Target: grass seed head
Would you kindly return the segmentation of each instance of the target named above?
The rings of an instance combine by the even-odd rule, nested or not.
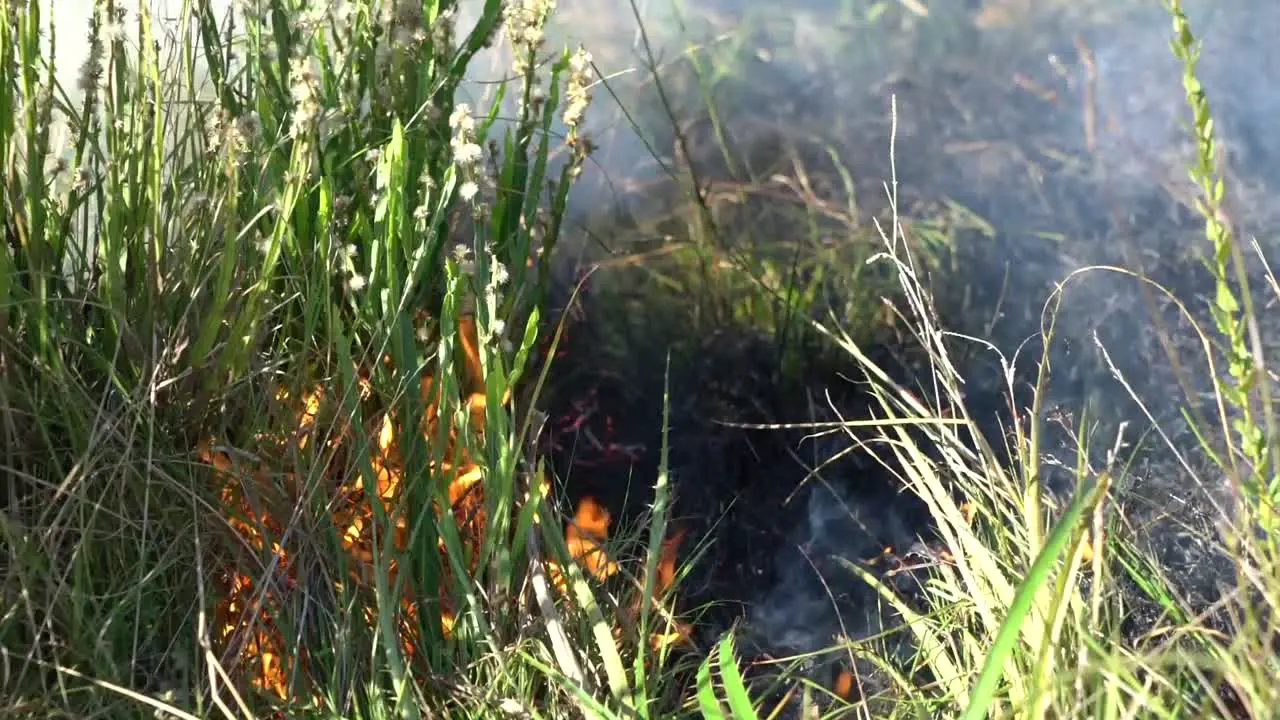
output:
[[[517,76],[526,77],[532,72],[533,62],[545,43],[545,26],[548,18],[556,6],[555,0],[513,0],[506,5],[504,10],[507,34],[513,50],[512,69]]]

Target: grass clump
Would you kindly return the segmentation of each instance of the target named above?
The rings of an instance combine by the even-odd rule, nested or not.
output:
[[[4,714],[22,717],[140,716],[156,710],[180,717],[359,717],[545,713],[555,716],[617,701],[650,672],[644,663],[630,676],[614,673],[638,635],[634,627],[595,637],[583,609],[593,577],[571,562],[597,544],[563,534],[547,478],[529,452],[539,419],[534,407],[550,259],[559,238],[568,195],[592,147],[582,125],[593,82],[586,50],[549,50],[544,39],[551,2],[484,3],[464,34],[455,2],[249,0],[222,17],[207,0],[184,4],[168,43],[145,5],[134,15],[110,0],[95,4],[78,89],[61,87],[56,62],[66,28],[53,28],[42,0],[20,0],[0,7],[0,234],[0,405],[6,494],[0,516],[5,565],[0,616]],[[512,57],[511,77],[486,107],[463,101],[467,69],[479,52],[498,44]],[[665,582],[654,541],[646,587],[656,596]],[[594,692],[601,661],[609,671],[608,691]],[[508,92],[515,91],[514,116],[499,115]]]

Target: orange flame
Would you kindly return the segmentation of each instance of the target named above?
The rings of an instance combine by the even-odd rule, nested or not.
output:
[[[854,676],[848,669],[841,669],[837,675],[833,683],[833,690],[836,695],[842,699],[848,701],[852,696],[854,688]]]
[[[378,501],[391,524],[392,541],[403,550],[407,539],[409,518],[402,507],[403,474],[397,446],[399,427],[392,413],[384,413],[374,425],[375,446],[369,453],[372,487],[366,487],[365,473],[357,473],[352,481],[338,483],[333,517],[339,528],[341,543],[354,559],[353,580],[364,588],[373,579],[375,514],[369,502]],[[215,450],[206,442],[198,448],[198,457],[226,479],[219,495],[229,514],[228,523],[248,548],[260,552],[266,544],[260,527],[276,538],[283,536],[275,514],[264,508],[257,512],[248,498],[264,494],[271,485],[270,464],[286,464],[286,448],[305,449],[313,445],[312,438],[326,398],[323,388],[314,387],[295,402],[285,388],[276,392],[276,401],[294,407],[294,429],[290,439],[260,435],[258,453],[265,458],[252,473],[226,451]],[[252,686],[285,699],[289,696],[288,679],[293,673],[293,661],[278,630],[274,627],[270,610],[279,600],[273,591],[262,592],[251,575],[234,568],[224,575],[220,600],[215,610],[219,644],[236,654]],[[477,546],[483,536],[483,497],[480,486],[484,470],[467,457],[454,427],[448,429],[444,459],[438,470],[449,478],[447,494],[464,540]],[[474,432],[483,433],[485,403],[484,386],[474,320],[465,317],[459,328],[469,391],[465,394]],[[436,385],[429,375],[421,380],[425,410],[422,431],[429,442],[437,439],[439,397],[435,395]],[[277,542],[271,545],[280,576],[288,578],[293,573],[288,554]],[[326,448],[331,452],[350,451],[351,428],[342,428]],[[417,612],[407,582],[401,605],[405,626],[412,626]],[[365,373],[359,379],[362,401],[372,397],[372,388]],[[446,632],[452,628],[453,612],[447,605],[441,609]],[[414,637],[407,627],[402,640],[407,653],[412,653]],[[287,487],[299,487],[290,477]],[[393,582],[398,569],[390,567]]]
[[[579,503],[573,522],[566,528],[565,537],[570,556],[584,566],[586,570],[598,579],[603,580],[616,574],[618,570],[617,564],[609,559],[601,544],[608,540],[608,532],[611,516],[608,510],[593,498],[588,496],[583,498]]]
[[[273,484],[271,466],[288,466],[289,450],[318,449],[314,438],[328,399],[322,387],[312,387],[295,400],[284,388],[276,392],[276,400],[292,410],[293,431],[286,437],[258,436],[258,468],[247,467],[230,453],[202,442],[196,455],[225,479],[219,495],[228,513],[227,522],[246,548],[262,553],[267,544],[264,533],[278,539],[284,535],[277,517],[285,518],[297,503],[279,492],[282,487],[296,492],[300,487],[292,473],[283,473],[285,484]],[[272,610],[280,600],[276,590],[296,581],[291,554],[275,540],[270,547],[274,572],[260,580],[234,566],[223,574],[215,615],[217,643],[234,657],[251,686],[286,701],[291,695],[290,678],[306,676],[295,671],[295,663],[307,664],[304,649],[294,658],[274,622]],[[366,468],[348,481],[337,482],[332,512],[341,544],[354,560],[351,579],[355,589],[368,589],[374,578],[377,516],[371,503],[377,500],[389,522],[391,541],[402,550],[406,547],[410,518],[402,500],[404,475],[397,441],[403,429],[391,412],[385,412],[366,430],[375,440]],[[458,429],[450,423],[444,436],[445,446],[435,469],[447,479],[447,501],[470,557],[476,558],[485,533],[484,468],[467,456],[464,442],[459,442]],[[605,551],[612,515],[596,498],[584,497],[564,533],[571,558],[599,581],[618,574],[619,566]],[[465,316],[458,326],[465,382],[461,394],[470,417],[470,432],[483,435],[487,405],[484,376],[474,318]],[[424,410],[420,431],[429,443],[438,442],[442,385],[425,375],[420,383]],[[339,422],[330,440],[317,450],[331,454],[325,465],[339,471],[348,467],[357,433]],[[662,545],[654,597],[666,593],[675,582],[676,551],[684,534],[679,532]],[[407,657],[415,654],[417,606],[409,583],[404,583],[401,604],[402,645]],[[443,561],[440,602],[443,630],[450,635],[457,615],[449,603],[451,563]],[[687,637],[687,626],[677,624],[675,632],[650,638],[655,647]],[[358,378],[362,402],[374,397],[366,372]],[[552,580],[561,593],[566,589],[562,573],[549,561]],[[365,606],[362,613],[373,622],[373,606]],[[393,562],[389,572],[394,583],[398,571]],[[345,586],[340,579],[334,587],[341,594]],[[504,406],[510,402],[510,390],[501,400]]]

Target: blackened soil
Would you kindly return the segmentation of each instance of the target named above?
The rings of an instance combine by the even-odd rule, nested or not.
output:
[[[852,457],[807,480],[809,471],[849,444],[847,437],[807,440],[812,430],[741,427],[745,425],[801,424],[837,419],[826,407],[829,396],[844,419],[866,417],[866,399],[850,373],[854,361],[834,356],[815,339],[804,349],[800,371],[784,374],[774,340],[728,325],[699,333],[684,321],[619,312],[603,318],[589,291],[570,317],[540,405],[551,417],[541,445],[553,462],[567,513],[586,495],[608,507],[621,533],[647,522],[660,469],[665,394],[669,410],[669,460],[673,527],[686,530],[679,561],[692,564],[679,593],[679,607],[695,621],[694,645],[704,651],[732,626],[743,621],[748,628],[762,619],[772,627],[745,636],[743,653],[749,657],[784,652],[767,613],[800,596],[819,598],[818,615],[834,618],[837,610],[852,617],[875,604],[851,573],[835,567],[834,555],[875,557],[884,547],[908,545],[918,536],[927,536],[926,513],[916,497],[902,492],[888,473],[869,458]],[[808,538],[815,507],[833,501],[857,508],[864,521],[830,534],[825,547]],[[902,366],[887,350],[882,359],[886,367]],[[621,290],[610,286],[610,304]]]

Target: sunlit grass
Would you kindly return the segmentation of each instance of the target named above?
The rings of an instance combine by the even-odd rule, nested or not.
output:
[[[851,560],[846,566],[878,589],[915,650],[907,666],[885,655],[877,663],[896,668],[899,681],[889,697],[866,700],[884,716],[1031,717],[1260,717],[1273,715],[1277,661],[1273,633],[1261,618],[1273,618],[1277,579],[1269,486],[1276,443],[1256,318],[1243,255],[1231,234],[1211,117],[1194,65],[1199,49],[1179,5],[1173,2],[1173,49],[1186,68],[1184,81],[1200,158],[1192,173],[1203,194],[1200,203],[1213,253],[1217,286],[1212,329],[1199,325],[1186,304],[1175,302],[1199,335],[1214,382],[1220,425],[1197,427],[1205,455],[1215,459],[1240,502],[1221,510],[1222,540],[1236,563],[1238,587],[1226,589],[1216,608],[1190,607],[1120,520],[1113,489],[1125,471],[1124,436],[1108,440],[1103,452],[1090,452],[1081,436],[1071,500],[1054,502],[1043,486],[1043,397],[1050,370],[1047,357],[1039,359],[1033,406],[1016,410],[1009,454],[995,454],[966,410],[963,380],[950,359],[950,342],[903,242],[897,218],[884,232],[884,261],[894,266],[903,286],[904,314],[931,356],[932,395],[923,399],[879,368],[855,340],[832,323],[821,326],[868,375],[881,424],[867,436],[864,423],[848,424],[850,443],[876,456],[929,505],[933,525],[949,552],[922,580],[918,605]],[[1156,603],[1165,613],[1137,644],[1121,626],[1138,599]],[[1045,310],[1044,347],[1052,337],[1064,287],[1088,273],[1119,272],[1149,282],[1119,268],[1087,268],[1067,278]],[[859,642],[846,649],[854,655],[868,652]],[[1170,447],[1175,456],[1198,449]],[[1228,617],[1229,630],[1213,622]],[[997,459],[1014,457],[1012,468]]]
[[[0,29],[0,168],[3,172],[0,345],[7,495],[1,520],[6,554],[0,634],[6,715],[138,716],[158,707],[181,716],[421,716],[485,714],[498,705],[561,717],[594,682],[600,661],[611,671],[654,621],[652,600],[636,601],[635,623],[593,636],[577,604],[620,566],[592,559],[610,524],[582,507],[566,534],[545,474],[531,453],[546,284],[569,193],[591,148],[581,125],[594,81],[585,51],[549,49],[543,36],[551,4],[487,2],[467,35],[457,35],[454,3],[345,2],[327,6],[281,0],[241,3],[225,18],[204,1],[184,7],[175,44],[157,36],[153,18],[100,2],[95,9],[78,90],[57,87],[54,59],[38,43],[52,32],[44,2],[4,3]],[[471,58],[496,42],[514,59],[504,91],[517,101],[478,108],[457,100]],[[630,594],[655,598],[673,583],[674,547],[664,535],[648,543],[649,579]],[[630,702],[626,683],[612,683],[600,702]],[[556,578],[540,595],[527,587],[531,574]],[[70,148],[54,147],[54,124],[70,128]],[[573,691],[546,679],[557,668],[575,680]],[[630,682],[644,684],[652,668],[645,662]]]

